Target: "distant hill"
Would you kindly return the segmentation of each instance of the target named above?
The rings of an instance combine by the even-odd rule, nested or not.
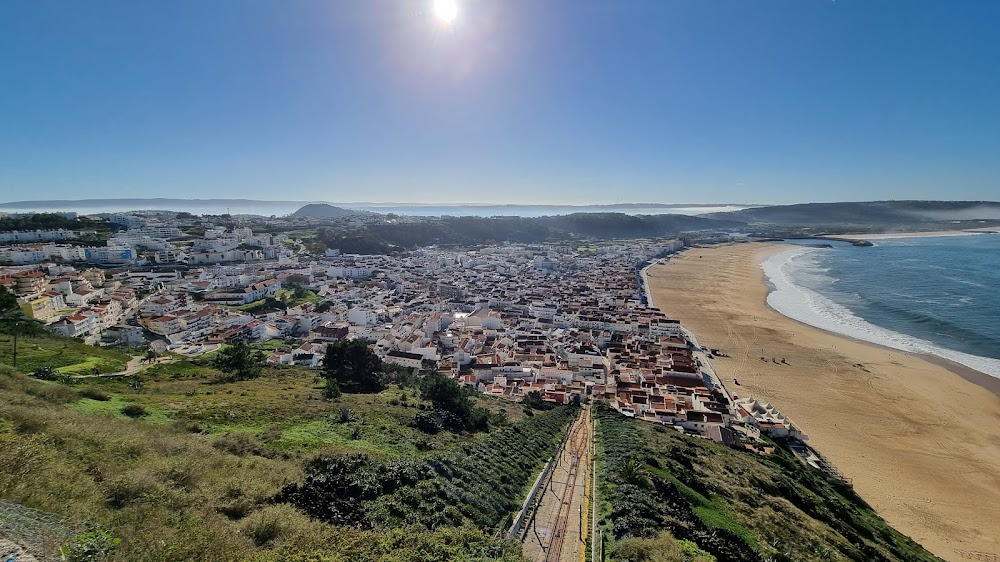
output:
[[[736,229],[746,226],[743,222],[674,214],[654,215],[630,215],[619,213],[577,213],[569,215],[527,218],[514,216],[480,217],[471,216],[431,218],[418,222],[385,223],[352,229],[332,227],[319,229],[317,241],[327,248],[337,248],[346,253],[377,254],[390,252],[393,248],[413,249],[422,246],[441,244],[450,245],[476,245],[500,242],[535,243],[584,239],[623,239],[673,237],[685,232],[700,232]]]
[[[308,204],[300,208],[289,216],[299,218],[305,217],[320,218],[337,217],[357,214],[356,211],[321,203],[322,204]]]
[[[167,210],[177,206],[203,205],[208,206],[229,205],[238,206],[281,203],[296,203],[296,201],[269,201],[246,199],[196,199],[174,198],[109,198],[105,199],[51,200],[16,201],[0,203],[0,207],[12,209],[32,209],[39,208],[60,209],[68,207],[85,206],[130,206],[137,209],[144,208],[155,208]]]
[[[1000,203],[985,201],[875,201],[869,202],[815,203],[750,208],[737,211],[709,214],[704,217],[735,220],[753,224],[765,224],[789,226],[855,226],[867,228],[889,228],[935,226],[954,221],[968,221],[983,220],[1000,223]]]

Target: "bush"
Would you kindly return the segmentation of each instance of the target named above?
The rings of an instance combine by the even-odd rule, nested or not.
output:
[[[120,509],[139,502],[152,500],[158,496],[159,487],[155,479],[144,473],[124,475],[110,482],[107,487],[105,495],[107,503],[111,508]]]
[[[276,505],[266,507],[248,516],[242,525],[242,532],[251,538],[255,545],[259,547],[272,544],[284,536],[294,532],[294,524],[302,522],[305,518],[290,506],[284,505]]]
[[[103,560],[121,543],[122,539],[118,537],[114,537],[106,531],[91,531],[76,537],[70,545],[60,549],[61,558],[68,562],[93,562]]]
[[[264,457],[273,457],[272,453],[262,442],[252,435],[244,433],[229,433],[218,437],[212,442],[212,446],[218,450],[242,457],[253,455]]]
[[[81,397],[99,401],[108,401],[112,398],[108,393],[98,388],[92,387],[87,387],[79,391]]]
[[[125,406],[121,409],[121,413],[131,418],[140,418],[146,416],[147,412],[144,406],[136,404],[130,404]]]
[[[614,559],[624,562],[712,562],[716,560],[712,555],[698,548],[695,544],[688,541],[680,541],[676,539],[667,531],[663,531],[653,538],[646,539],[638,538],[628,538],[619,542],[614,551]]]
[[[525,488],[536,474],[537,467],[550,455],[572,414],[570,409],[561,408],[539,414],[532,420],[502,427],[488,440],[478,440],[455,451],[431,458],[379,460],[363,454],[323,455],[309,462],[305,482],[286,486],[274,500],[293,504],[310,516],[331,524],[367,528],[417,524],[429,528],[468,524],[481,528],[496,528],[520,506]],[[447,412],[437,411],[417,414],[433,428],[438,427],[434,415],[451,415]],[[430,445],[417,442],[416,446],[421,449]]]
[[[326,379],[326,383],[324,387],[324,397],[327,399],[338,399],[341,395],[341,391],[340,386],[337,380],[332,378],[328,378],[330,379]]]

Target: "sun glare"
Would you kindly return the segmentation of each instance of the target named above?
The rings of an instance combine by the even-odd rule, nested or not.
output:
[[[458,14],[458,5],[456,0],[433,0],[433,8],[435,16],[438,20],[444,23],[450,23],[454,21]]]

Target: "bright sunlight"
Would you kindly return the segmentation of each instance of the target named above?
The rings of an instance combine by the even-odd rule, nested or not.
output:
[[[456,18],[458,14],[458,5],[456,0],[434,0],[433,8],[435,16],[441,22],[448,24],[452,23]]]

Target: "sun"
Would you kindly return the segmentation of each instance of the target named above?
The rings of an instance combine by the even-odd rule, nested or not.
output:
[[[447,24],[452,23],[457,17],[459,8],[456,0],[433,0],[433,9],[435,17],[440,21]]]

